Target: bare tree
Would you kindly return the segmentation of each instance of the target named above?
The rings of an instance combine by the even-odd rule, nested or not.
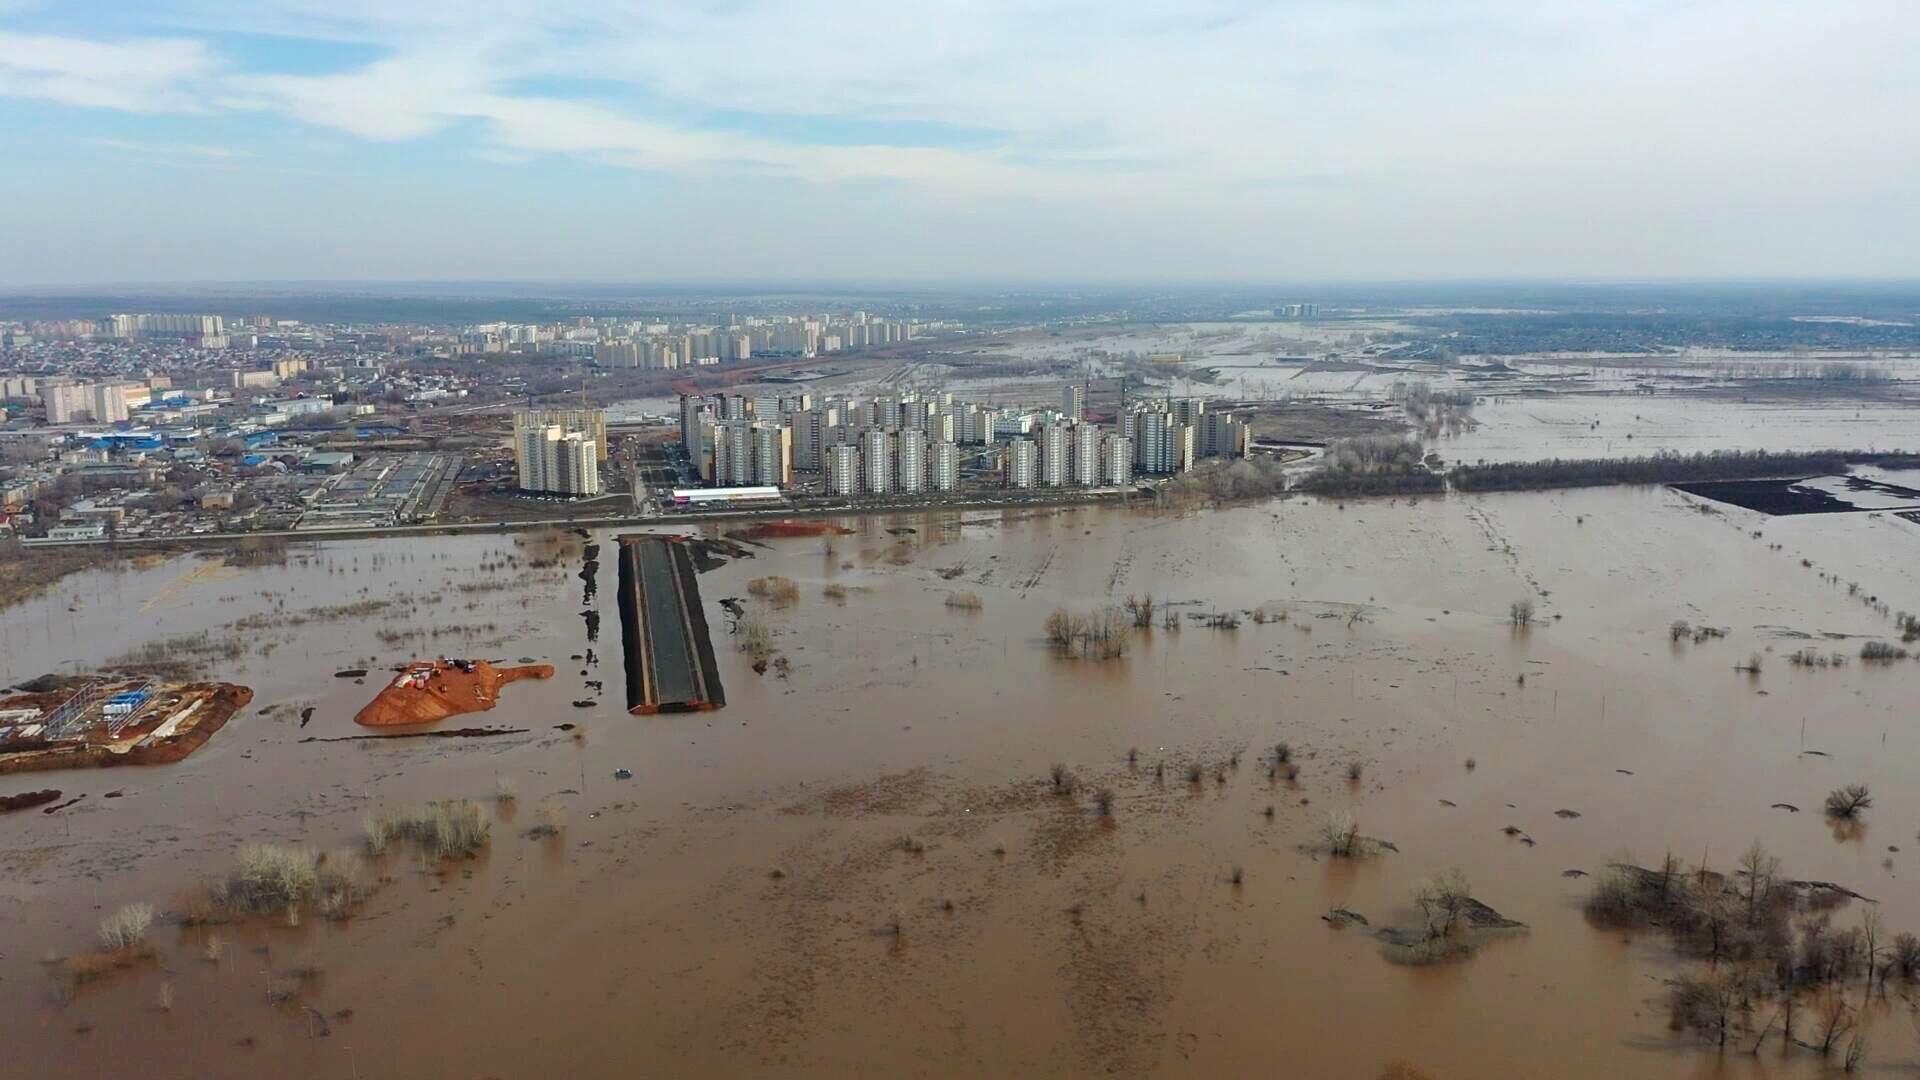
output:
[[[1834,1045],[1855,1027],[1855,1012],[1838,993],[1830,992],[1822,996],[1816,1011],[1820,1041],[1817,1048],[1823,1057],[1829,1055]]]
[[[1860,930],[1866,967],[1866,994],[1863,1000],[1863,1008],[1870,1003],[1873,985],[1880,958],[1886,951],[1882,945],[1883,927],[1878,910],[1870,907],[1864,913]]]
[[[1749,925],[1757,924],[1762,906],[1770,902],[1774,881],[1780,869],[1779,859],[1768,854],[1757,839],[1739,860],[1739,873],[1746,878],[1745,898]]]
[[[1463,872],[1455,868],[1443,874],[1423,881],[1414,889],[1414,901],[1421,911],[1429,938],[1449,938],[1458,928],[1467,911],[1470,898],[1470,886]]]
[[[1897,970],[1903,978],[1911,980],[1920,969],[1920,938],[1911,933],[1903,932],[1895,936],[1892,944],[1889,971]]]
[[[1530,625],[1534,616],[1534,606],[1531,599],[1523,599],[1513,602],[1510,606],[1509,613],[1510,623],[1515,626],[1522,627]]]
[[[1152,627],[1156,604],[1150,593],[1143,596],[1129,596],[1125,603],[1126,609],[1132,618],[1136,628],[1148,628]]]
[[[1830,792],[1826,799],[1825,805],[1826,813],[1834,818],[1847,819],[1856,818],[1873,804],[1869,789],[1866,785],[1854,784]]]
[[[1723,1048],[1726,1044],[1739,997],[1737,981],[1729,972],[1701,978],[1682,976],[1670,986],[1669,1001],[1671,1025],[1677,1030],[1694,1030]]]

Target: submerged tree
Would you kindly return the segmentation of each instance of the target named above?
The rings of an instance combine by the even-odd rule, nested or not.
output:
[[[1860,783],[1833,790],[1826,798],[1825,805],[1826,813],[1831,817],[1848,820],[1857,818],[1864,811],[1874,804],[1868,787]]]

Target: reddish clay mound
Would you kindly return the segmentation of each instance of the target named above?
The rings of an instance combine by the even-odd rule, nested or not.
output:
[[[727,535],[732,538],[748,540],[815,537],[829,535],[850,535],[853,530],[822,522],[799,522],[788,521],[757,524],[737,530],[729,530]]]
[[[409,664],[354,718],[357,724],[376,727],[416,725],[436,722],[451,716],[492,709],[497,704],[500,686],[524,678],[550,679],[556,670],[550,665],[541,664],[499,668],[486,661],[445,660],[436,662],[417,661]]]

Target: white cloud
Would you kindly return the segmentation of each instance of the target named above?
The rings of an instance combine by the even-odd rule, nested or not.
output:
[[[39,99],[67,105],[107,108],[146,113],[195,111],[199,106],[190,85],[214,70],[213,58],[203,42],[180,38],[144,38],[105,42],[50,35],[23,34],[0,30],[0,96]]]
[[[521,163],[524,176],[558,155],[696,179],[732,193],[799,183],[829,216],[906,209],[895,195],[911,193],[923,218],[966,205],[1025,242],[1034,230],[992,210],[1017,200],[1084,224],[1074,242],[1152,262],[1139,237],[1175,247],[1187,238],[1197,267],[1226,251],[1250,265],[1280,248],[1378,265],[1380,273],[1481,272],[1602,250],[1610,268],[1671,273],[1746,222],[1777,220],[1811,238],[1824,213],[1889,215],[1888,236],[1920,233],[1920,141],[1906,136],[1907,117],[1920,112],[1920,83],[1900,76],[1920,46],[1910,0],[1621,0],[1600,4],[1491,0],[1353,3],[1348,0],[894,0],[617,4],[599,0],[253,0],[163,0],[141,17],[173,36],[107,43],[0,32],[0,94],[138,111],[246,110],[381,143],[444,137],[468,142],[469,159]],[[379,58],[324,75],[222,68],[206,42],[233,30],[366,45]],[[832,128],[833,146],[794,133]],[[988,137],[942,139],[958,128]]]
[[[221,103],[277,110],[307,123],[382,141],[418,138],[470,120],[502,151],[583,154],[636,168],[709,171],[734,167],[820,181],[892,179],[955,195],[1012,193],[1073,199],[1239,198],[1236,192],[1282,187],[1312,201],[1385,184],[1415,206],[1485,199],[1597,198],[1624,185],[1668,198],[1786,197],[1822,174],[1821,153],[1868,139],[1885,166],[1821,180],[1884,192],[1886,171],[1915,166],[1918,141],[1887,139],[1883,119],[1920,106],[1914,87],[1863,76],[1900,67],[1920,42],[1920,28],[1896,0],[1807,5],[1772,0],[1558,5],[1492,0],[1423,5],[1165,0],[1118,4],[1000,0],[614,5],[591,0],[405,0],[350,8],[318,0],[265,0],[238,12],[199,9],[202,22],[355,41],[390,53],[346,74],[231,78]],[[703,112],[948,125],[997,133],[990,146],[944,150],[907,147],[826,148],[664,119]],[[596,80],[614,90],[602,103],[513,93],[513,80],[542,77]],[[1274,185],[1270,179],[1303,176],[1330,182]]]
[[[168,143],[106,137],[90,137],[80,140],[88,144],[123,152],[159,157],[201,159],[232,159],[249,157],[246,151],[228,147],[190,143]]]

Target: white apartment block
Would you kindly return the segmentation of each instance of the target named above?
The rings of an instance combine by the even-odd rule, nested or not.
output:
[[[1020,489],[1034,488],[1038,461],[1038,449],[1032,439],[1016,438],[1008,444],[1006,462],[1006,482],[1009,487]]]

